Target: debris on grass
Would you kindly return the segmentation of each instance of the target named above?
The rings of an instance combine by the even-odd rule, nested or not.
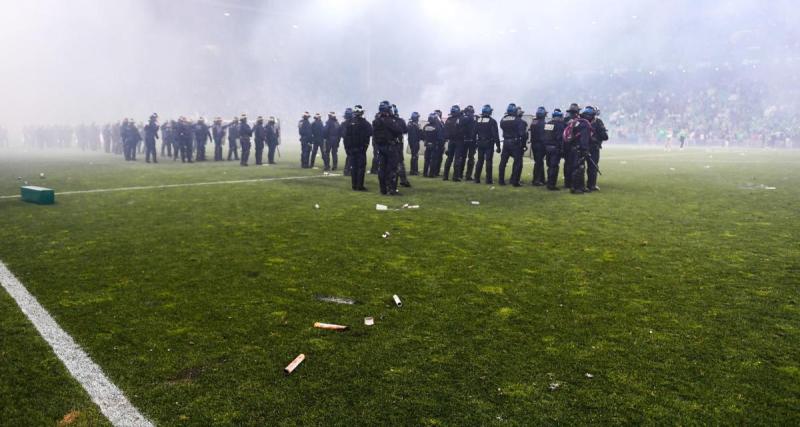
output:
[[[390,232],[386,231],[382,234],[382,238],[386,239],[390,237],[391,236]]]
[[[44,172],[40,172],[39,176],[41,177],[39,178],[45,178],[45,174]]]
[[[471,201],[471,204],[474,205],[480,205],[480,202],[478,201]]]
[[[58,427],[66,426],[70,425],[77,421],[80,415],[80,411],[75,410],[71,410],[66,414],[64,416],[58,423]]]
[[[305,358],[305,354],[299,354],[284,370],[285,374],[290,374],[303,362]]]
[[[319,204],[315,204],[314,207],[315,209],[319,209],[320,208]]]
[[[364,325],[369,326],[375,325],[374,324],[374,318],[372,317],[365,317],[364,320]]]
[[[555,391],[559,389],[561,385],[559,382],[551,382],[548,387],[550,391]]]
[[[344,325],[330,324],[329,323],[315,322],[313,326],[316,328],[321,329],[339,331],[343,331],[348,329],[348,326]]]
[[[339,304],[352,305],[356,304],[356,300],[349,298],[340,297],[323,295],[318,295],[314,297],[319,301],[335,303]]]
[[[384,211],[388,210],[388,206],[381,204],[376,204],[375,206],[376,210],[380,211]]]
[[[488,189],[493,190],[495,189],[495,186],[492,186]]]
[[[393,294],[393,300],[396,306],[398,307],[402,307],[402,303],[403,304],[400,298],[396,293],[394,296]]]
[[[586,372],[588,373],[585,373],[585,377],[588,379],[590,379],[594,378],[594,375],[590,373]]]

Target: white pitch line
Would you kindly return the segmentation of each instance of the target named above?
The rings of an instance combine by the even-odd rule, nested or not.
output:
[[[59,196],[64,195],[76,194],[97,193],[109,192],[132,191],[155,189],[187,187],[216,185],[246,183],[275,181],[292,180],[298,180],[320,178],[334,177],[341,176],[341,174],[330,174],[326,175],[318,175],[268,178],[237,180],[174,184],[168,184],[148,186],[142,186],[122,187],[102,189],[80,190],[60,192],[54,193]],[[8,195],[6,196],[0,196],[0,199],[20,198],[20,195]]]
[[[142,426],[153,427],[152,423],[146,418],[130,403],[121,390],[112,383],[105,375],[102,370],[81,348],[55,321],[51,316],[28,291],[24,286],[8,269],[0,260],[0,282],[62,362],[75,379],[82,385],[93,401],[114,426]]]

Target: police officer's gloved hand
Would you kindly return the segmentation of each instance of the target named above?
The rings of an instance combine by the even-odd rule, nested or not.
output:
[[[497,152],[495,153],[501,153],[501,148],[497,147],[495,151]]]

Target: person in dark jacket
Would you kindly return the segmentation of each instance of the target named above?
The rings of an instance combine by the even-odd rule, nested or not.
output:
[[[463,135],[460,123],[462,112],[458,104],[451,107],[450,115],[446,120],[444,124],[444,133],[447,144],[447,149],[446,154],[447,158],[444,165],[444,173],[443,180],[449,180],[450,171],[453,163],[459,153],[463,148]],[[454,181],[460,181],[457,177],[454,173]]]
[[[602,120],[598,117],[599,111],[593,107],[588,113],[588,119],[592,127],[592,137],[589,146],[588,156],[591,160],[587,162],[587,191],[591,192],[600,190],[597,184],[598,170],[600,159],[600,152],[603,142],[608,140],[608,132]]]
[[[309,121],[310,116],[309,112],[305,112],[298,124],[298,129],[301,148],[301,168],[309,168],[312,142],[313,141],[312,134],[311,125]]]
[[[194,127],[194,134],[197,150],[196,157],[196,161],[206,161],[206,145],[208,140],[212,139],[209,126],[205,123],[205,119],[201,116],[198,121]]]
[[[266,136],[266,142],[268,150],[268,164],[275,164],[274,158],[276,149],[279,144],[280,130],[277,125],[275,117],[270,116],[268,119],[267,124],[265,128]]]
[[[263,150],[265,145],[266,137],[266,130],[264,124],[264,120],[262,116],[258,116],[255,124],[253,128],[255,148],[255,161],[256,165],[262,165],[263,155]]]
[[[474,106],[468,105],[464,110],[460,124],[464,141],[461,152],[457,156],[457,163],[455,175],[459,181],[463,178],[472,182],[472,175],[475,164],[476,142],[475,143],[476,124]]]
[[[252,129],[247,122],[247,118],[246,114],[242,114],[239,123],[239,139],[242,151],[240,165],[245,167],[248,166],[248,163],[251,146],[251,140],[253,133]]]
[[[392,103],[392,114],[397,124],[401,130],[401,134],[396,142],[395,141],[394,147],[396,151],[397,165],[397,171],[394,178],[395,178],[394,188],[397,188],[397,181],[399,180],[401,186],[406,187],[411,187],[411,185],[407,178],[404,160],[404,146],[403,135],[407,133],[407,123],[399,116],[397,106]]]
[[[379,112],[373,123],[373,144],[377,148],[378,162],[378,174],[381,194],[388,195],[400,195],[395,186],[395,176],[398,166],[397,152],[394,146],[399,140],[402,135],[402,129],[393,115],[391,103],[384,101],[379,106]]]
[[[228,137],[229,149],[227,159],[229,162],[233,156],[236,161],[240,160],[239,157],[238,147],[239,135],[239,119],[238,120],[235,116],[228,125]]]
[[[544,160],[546,151],[545,146],[545,129],[548,111],[543,107],[538,107],[535,114],[535,117],[532,121],[529,129],[530,133],[531,148],[534,162],[533,172],[532,185],[537,186],[543,186],[545,182]]]
[[[491,117],[493,110],[491,106],[487,104],[482,107],[481,115],[476,122],[476,142],[478,154],[478,158],[475,170],[474,181],[480,183],[481,173],[485,163],[486,177],[486,184],[493,184],[493,176],[492,172],[493,164],[493,151],[496,147],[497,154],[501,152],[498,127],[497,121]]]
[[[323,146],[322,155],[324,166],[324,170],[336,170],[338,165],[338,151],[340,139],[340,125],[337,119],[335,112],[328,112],[328,119],[325,124],[323,130],[324,145]]]
[[[415,176],[419,174],[418,166],[419,160],[420,142],[422,138],[422,134],[419,122],[419,118],[420,116],[418,112],[412,112],[411,116],[407,125],[408,135],[408,142],[411,158],[409,175]]]
[[[373,135],[373,128],[367,120],[363,118],[364,112],[362,105],[355,105],[352,110],[352,115],[348,117],[347,111],[345,114],[346,121],[341,125],[344,130],[343,137],[344,148],[350,161],[351,171],[351,186],[354,191],[367,191],[364,185],[366,170],[367,158],[366,154],[369,146],[370,139]]]
[[[181,116],[177,124],[176,135],[177,142],[180,148],[180,155],[182,163],[193,163],[192,152],[192,140],[193,130],[191,125],[186,117]]]
[[[553,110],[552,119],[545,125],[544,132],[544,140],[547,169],[547,179],[546,184],[548,190],[555,191],[559,190],[557,184],[560,162],[563,151],[563,133],[565,126],[563,114],[561,110],[557,108]]]
[[[438,119],[437,115],[434,113],[430,113],[427,122],[421,131],[425,147],[423,171],[423,176],[426,177],[433,178],[436,158],[436,153],[438,142],[441,136],[440,130],[436,123]]]
[[[345,149],[346,154],[345,163],[343,171],[343,176],[352,176],[352,159],[350,155],[347,151],[347,149]],[[353,110],[354,109],[347,107],[343,115],[345,123],[346,122],[354,117]],[[343,122],[340,127],[340,131],[341,139],[343,140],[345,136],[347,128]]]
[[[151,155],[153,163],[157,163],[156,152],[156,140],[159,139],[158,130],[159,132],[159,126],[157,122],[158,117],[155,113],[150,116],[148,124],[144,127],[145,138],[146,162],[150,163]]]
[[[585,172],[592,136],[592,126],[589,120],[594,113],[593,108],[587,106],[580,112],[580,116],[573,118],[567,126],[571,128],[572,139],[565,141],[570,152],[571,164],[571,193],[576,194],[582,194],[586,192],[584,184]]]
[[[226,127],[223,123],[221,117],[216,117],[211,128],[211,132],[212,138],[214,145],[214,161],[223,161],[223,147],[225,135],[225,131]]]
[[[501,119],[500,126],[503,133],[503,144],[499,168],[499,185],[505,185],[505,171],[509,158],[514,158],[510,182],[514,186],[519,188],[522,169],[523,155],[525,150],[527,135],[527,125],[521,118],[522,113],[520,108],[513,103],[508,106],[506,115]]]
[[[312,141],[312,150],[310,155],[309,164],[309,168],[313,168],[314,166],[318,151],[323,151],[322,149],[325,141],[323,134],[324,126],[321,120],[321,115],[318,113],[316,113],[313,122],[311,123]]]

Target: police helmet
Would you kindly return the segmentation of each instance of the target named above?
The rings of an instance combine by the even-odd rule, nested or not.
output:
[[[416,112],[412,112],[411,117],[410,117],[412,121],[416,121],[418,120],[420,116],[418,112],[414,111]]]
[[[482,107],[481,114],[487,116],[491,116],[493,110],[491,106],[492,105],[487,104]]]
[[[547,113],[548,113],[545,107],[541,106],[537,108],[536,113],[536,117],[541,118],[546,117]]]
[[[428,118],[428,122],[434,122],[438,119],[438,115],[434,112],[433,112],[429,114]]]
[[[270,116],[268,119],[268,122],[272,123],[276,122],[276,120],[274,116]]]
[[[443,113],[441,110],[437,109],[433,111],[435,112],[434,113],[440,118],[442,117]]]
[[[563,113],[559,108],[555,108],[552,114],[552,115],[554,118],[559,117],[563,117]]]
[[[578,104],[573,102],[567,110],[568,113],[572,113],[576,114],[580,112],[580,108]]]
[[[456,104],[451,107],[450,112],[453,115],[460,114],[461,112],[460,106]]]
[[[390,103],[387,102],[389,101],[384,101],[379,104],[379,112],[382,113],[390,113],[392,112],[392,108]]]
[[[471,105],[467,105],[469,106],[465,107],[464,112],[467,114],[474,114],[474,107]]]
[[[306,112],[303,113],[302,117],[304,118],[308,118],[310,117],[310,113],[306,111]]]
[[[352,108],[346,108],[346,110],[344,112],[344,117],[345,119],[349,119],[353,117],[354,113]]]
[[[510,103],[507,108],[507,114],[513,115],[517,113],[518,109],[518,108],[515,103]]]
[[[360,105],[355,105],[352,110],[354,115],[357,116],[361,116],[364,114],[364,110],[362,106]]]
[[[315,113],[314,118],[316,119],[314,120],[319,119],[321,118],[321,114],[319,113]]]
[[[583,117],[594,117],[596,113],[596,110],[591,106],[586,106],[582,111],[581,109],[580,115]]]
[[[328,116],[334,118],[336,117],[336,113],[332,111],[328,113]]]
[[[256,122],[263,122],[263,116],[258,116],[256,120],[258,121]]]

